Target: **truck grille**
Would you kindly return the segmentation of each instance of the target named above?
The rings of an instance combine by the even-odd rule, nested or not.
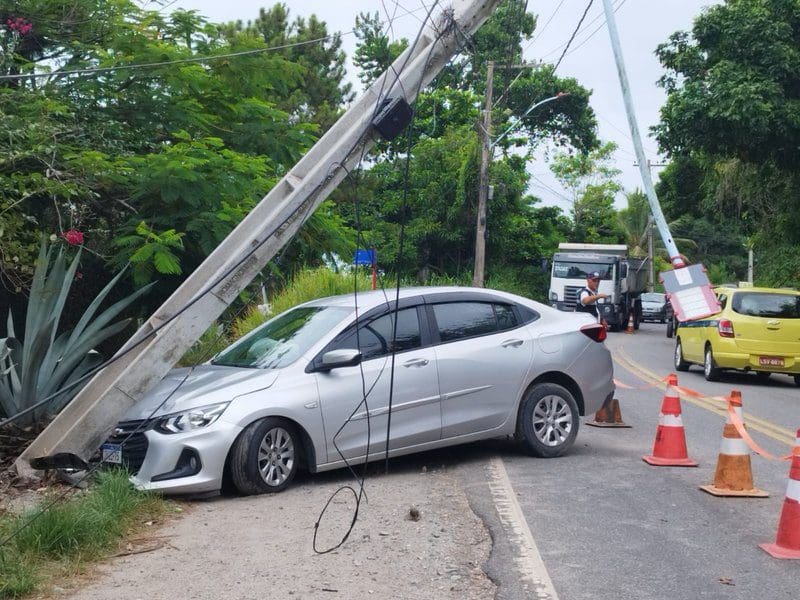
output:
[[[581,289],[583,289],[582,286],[565,286],[564,291],[564,305],[567,310],[573,310],[577,304],[578,300],[578,295]]]
[[[152,426],[143,420],[120,421],[107,441],[109,443],[118,444],[122,444],[122,466],[133,475],[137,474],[144,460],[148,447],[148,439],[143,433]]]

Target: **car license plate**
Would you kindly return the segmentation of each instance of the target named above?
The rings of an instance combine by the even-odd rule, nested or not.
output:
[[[119,444],[106,443],[101,446],[102,458],[102,462],[117,464],[122,464],[122,446]]]
[[[782,367],[784,366],[784,357],[759,356],[759,365],[763,366]]]

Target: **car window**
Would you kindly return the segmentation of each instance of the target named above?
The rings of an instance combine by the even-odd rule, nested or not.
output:
[[[443,342],[489,334],[499,331],[513,328],[520,325],[512,306],[498,303],[468,302],[453,302],[433,305],[433,310],[437,324],[440,340]]]
[[[567,261],[556,261],[553,266],[553,277],[562,278],[585,279],[588,273],[596,271],[600,273],[602,279],[607,280],[611,279],[612,270],[610,265],[606,265],[595,263],[590,263]]]
[[[357,340],[355,331],[338,341],[332,349],[345,348],[354,348],[358,346],[362,355],[362,360],[367,360],[387,355],[394,349],[395,352],[401,352],[421,347],[421,338],[419,321],[416,308],[412,307],[383,315],[359,326]],[[392,344],[395,314],[397,318],[397,326],[395,342]]]
[[[754,292],[743,292],[733,295],[732,308],[734,312],[748,316],[791,319],[800,318],[800,295],[778,294]]]
[[[298,307],[275,317],[221,352],[212,360],[212,364],[218,365],[255,368],[282,368],[294,362],[322,337],[330,332],[332,327],[341,322],[353,310],[342,307],[318,307]]]
[[[650,292],[652,293],[645,293],[641,295],[641,300],[648,302],[659,302],[661,303],[665,302],[665,295],[660,293],[656,293]]]

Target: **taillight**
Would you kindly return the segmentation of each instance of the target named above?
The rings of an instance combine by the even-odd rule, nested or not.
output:
[[[723,319],[718,322],[718,332],[720,337],[733,338],[734,336],[734,332],[733,323],[727,319]]]
[[[597,324],[591,324],[580,327],[580,330],[582,333],[596,342],[603,342],[607,337],[607,333],[606,329],[603,325]]]

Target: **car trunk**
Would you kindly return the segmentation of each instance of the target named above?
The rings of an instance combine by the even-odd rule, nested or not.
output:
[[[800,304],[796,295],[749,292],[740,294],[734,300],[733,311],[737,313],[734,319],[734,328],[736,344],[741,351],[764,356],[787,355],[800,356]]]

